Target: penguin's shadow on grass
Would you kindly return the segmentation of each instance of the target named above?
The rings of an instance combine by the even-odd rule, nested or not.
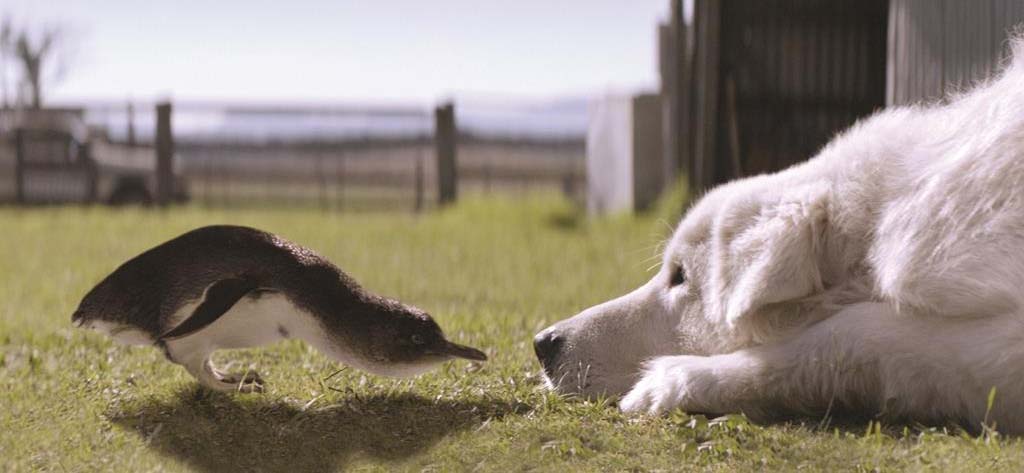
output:
[[[500,402],[436,401],[411,394],[359,398],[353,397],[335,404],[315,406],[305,409],[285,401],[254,399],[237,399],[230,395],[193,388],[180,392],[169,401],[157,401],[124,410],[110,418],[114,423],[139,435],[149,447],[181,461],[198,470],[207,472],[248,471],[290,472],[299,471],[322,472],[340,470],[354,458],[367,458],[387,461],[400,461],[426,449],[446,436],[519,411],[526,407]]]

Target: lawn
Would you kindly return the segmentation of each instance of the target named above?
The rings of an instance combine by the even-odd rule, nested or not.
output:
[[[662,419],[622,416],[611,402],[562,399],[541,388],[530,342],[533,334],[548,324],[635,287],[649,277],[652,259],[678,213],[669,204],[642,218],[584,219],[556,195],[516,199],[472,197],[449,209],[425,214],[335,213],[298,209],[279,210],[176,208],[166,211],[95,208],[0,209],[0,427],[0,471],[331,471],[344,469],[437,471],[602,470],[874,470],[1024,470],[1024,444],[995,436],[974,438],[960,432],[873,424],[822,425],[816,420],[769,426],[751,425],[741,415],[711,420],[678,412]],[[216,395],[201,390],[182,368],[166,362],[157,348],[120,346],[97,334],[73,329],[68,320],[80,297],[96,282],[128,257],[189,229],[209,223],[235,223],[261,227],[320,251],[373,291],[399,298],[429,311],[455,341],[485,348],[492,360],[479,366],[458,360],[413,380],[394,380],[345,369],[296,340],[272,347],[221,354],[219,362],[259,369],[268,386],[261,395]]]

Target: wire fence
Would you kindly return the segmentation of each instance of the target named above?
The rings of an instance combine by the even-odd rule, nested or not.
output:
[[[285,109],[190,107],[174,109],[174,177],[184,197],[197,204],[211,206],[315,206],[327,210],[425,210],[438,205],[438,153],[432,115],[419,110]],[[485,131],[459,125],[459,133],[454,136],[458,193],[526,193],[540,190],[559,191],[576,200],[583,200],[585,147],[581,133],[531,133],[529,118],[519,117],[501,122],[492,115]],[[86,111],[92,129],[89,140],[90,158],[96,163],[99,186],[96,198],[99,202],[113,202],[115,195],[140,195],[143,202],[153,200],[144,195],[153,191],[155,156],[151,108],[113,108]],[[12,201],[17,152],[6,131],[0,138],[0,201]],[[135,185],[131,193],[124,190],[125,185]]]
[[[438,200],[438,169],[434,143],[430,138],[418,139],[367,140],[362,142],[285,144],[209,144],[185,143],[178,146],[177,153],[180,176],[187,181],[191,198],[205,205],[250,206],[316,205],[325,209],[342,210],[404,209],[421,210],[435,206]],[[540,142],[462,137],[456,141],[457,183],[460,193],[526,193],[541,190],[557,190],[574,199],[581,199],[584,182],[584,145],[582,141]]]

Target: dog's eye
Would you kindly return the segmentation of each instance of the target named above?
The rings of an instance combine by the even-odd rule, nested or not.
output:
[[[413,334],[410,338],[411,342],[416,345],[420,345],[424,344],[424,341],[423,337],[417,334]]]
[[[678,286],[686,282],[686,278],[685,271],[681,265],[676,265],[671,273],[670,286],[673,287]]]

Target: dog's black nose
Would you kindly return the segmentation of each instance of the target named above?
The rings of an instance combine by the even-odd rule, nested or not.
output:
[[[534,347],[536,355],[545,368],[549,367],[557,357],[564,343],[564,337],[557,331],[553,329],[547,329],[537,334],[534,339]]]

